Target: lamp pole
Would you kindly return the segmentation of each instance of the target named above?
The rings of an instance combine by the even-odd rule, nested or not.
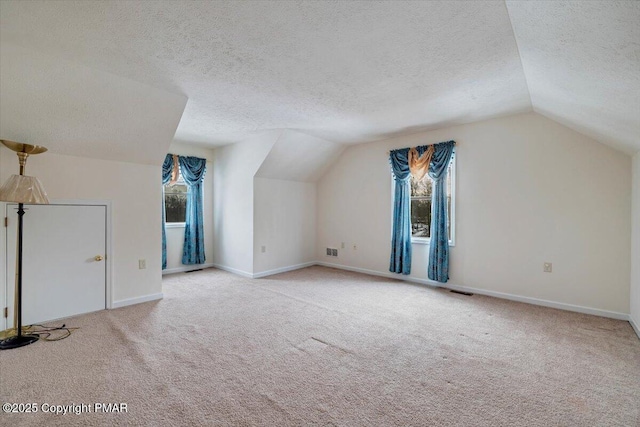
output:
[[[25,213],[23,203],[19,203],[18,208],[18,233],[17,266],[17,341],[21,341],[23,339],[22,332],[22,286],[23,244],[23,217]],[[32,342],[37,340],[38,336],[31,336],[35,338]]]
[[[24,207],[24,203],[18,203],[18,237],[17,260],[17,337],[16,337],[19,342],[23,340],[22,329],[22,278],[23,256],[23,217],[25,213]],[[23,147],[23,152],[17,152],[19,159],[20,168],[19,171],[20,176],[25,176],[26,161],[28,156]],[[34,339],[28,343],[37,341],[40,337],[33,335],[28,337]]]
[[[18,203],[18,229],[16,287],[16,314],[17,334],[4,340],[0,341],[0,350],[18,348],[32,343],[38,340],[38,335],[22,335],[22,290],[23,268],[23,247],[24,203],[48,204],[49,202],[45,192],[37,178],[25,176],[25,168],[27,159],[30,154],[37,154],[47,151],[45,147],[37,146],[9,141],[0,141],[6,146],[16,152],[19,158],[20,171],[18,175],[12,175],[0,190],[0,200]]]

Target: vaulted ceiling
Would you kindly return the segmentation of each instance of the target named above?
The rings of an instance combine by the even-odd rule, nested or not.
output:
[[[67,89],[78,73],[93,69],[102,89],[117,79],[127,79],[144,87],[134,96],[121,84],[119,97],[81,89],[72,96],[56,93],[56,101],[41,108],[81,111],[86,105],[111,110],[156,90],[151,98],[138,102],[145,113],[141,122],[132,111],[114,116],[120,123],[119,136],[109,143],[119,150],[136,143],[146,151],[172,132],[159,121],[178,122],[174,140],[214,146],[241,141],[258,130],[291,129],[339,143],[357,143],[533,110],[614,147],[630,153],[640,150],[640,3],[627,1],[557,2],[484,1],[466,2],[387,1],[289,2],[274,1],[212,2],[155,1],[120,2],[110,1],[20,2],[0,1],[0,47],[3,53],[20,51],[19,59],[31,55],[53,56],[65,64]],[[5,110],[30,108],[31,103],[16,107],[31,89],[28,82],[10,83],[3,77],[7,64],[1,63],[0,138],[29,138],[31,130],[16,125],[17,117],[8,117]],[[85,121],[75,120],[73,130],[56,137],[67,142],[50,141],[63,152],[95,131],[97,118],[91,115]],[[152,125],[154,114],[164,134],[147,139],[139,134]],[[177,113],[181,97],[188,98],[184,112]]]

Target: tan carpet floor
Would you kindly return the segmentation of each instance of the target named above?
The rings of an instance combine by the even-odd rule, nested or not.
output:
[[[0,399],[4,402],[37,403],[40,410],[34,414],[0,414],[0,424],[8,426],[39,425],[87,426],[95,425],[366,426],[640,426],[640,341],[627,322],[568,312],[480,296],[464,296],[437,289],[321,267],[309,268],[253,281],[214,269],[169,276],[163,280],[164,300],[75,317],[65,323],[82,328],[61,342],[38,342],[28,347],[0,352]],[[90,413],[58,415],[43,412],[41,405],[89,404],[126,402],[127,413]]]

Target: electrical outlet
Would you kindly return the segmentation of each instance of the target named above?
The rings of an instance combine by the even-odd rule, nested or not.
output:
[[[342,242],[341,244],[341,248],[344,249],[345,247],[345,242]]]
[[[328,256],[332,256],[332,252],[331,248],[326,248],[326,255]]]
[[[146,269],[146,260],[144,259],[139,259],[139,269]]]
[[[331,256],[337,257],[338,255],[338,250],[336,249],[331,249]]]
[[[266,246],[262,245],[264,246],[261,246],[261,253],[265,253],[266,251]]]
[[[547,273],[551,273],[552,271],[552,263],[548,262],[545,262],[543,267],[543,271]]]

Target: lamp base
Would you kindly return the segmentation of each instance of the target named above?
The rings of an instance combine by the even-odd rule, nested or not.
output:
[[[21,335],[19,336],[14,336],[1,341],[0,342],[0,350],[12,349],[28,345],[32,343],[37,341],[40,337],[33,335]]]

